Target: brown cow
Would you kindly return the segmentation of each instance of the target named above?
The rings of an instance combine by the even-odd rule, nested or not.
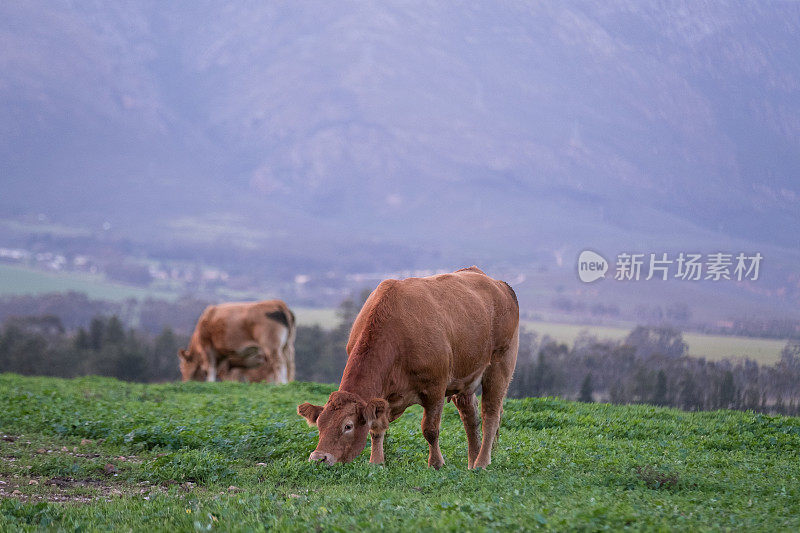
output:
[[[354,322],[347,345],[348,359],[338,391],[332,393],[324,407],[305,403],[298,406],[298,412],[309,424],[318,426],[320,435],[318,446],[308,459],[329,464],[352,461],[365,447],[368,432],[372,438],[370,463],[384,462],[383,437],[390,422],[396,420],[411,404],[421,404],[424,410],[422,432],[429,445],[428,465],[437,469],[444,464],[438,441],[440,424],[445,398],[452,399],[460,413],[467,435],[469,469],[490,465],[492,446],[499,429],[503,402],[516,362],[519,338],[519,307],[514,291],[506,283],[492,279],[475,266],[449,274],[382,282],[370,296]],[[482,443],[475,391],[480,384],[482,388],[481,414],[483,429]]]
[[[294,354],[295,316],[281,299],[248,303],[226,303],[207,307],[200,317],[187,350],[179,350],[180,367],[183,380],[214,381],[218,379],[246,381],[262,381],[285,383],[294,379],[295,371]]]

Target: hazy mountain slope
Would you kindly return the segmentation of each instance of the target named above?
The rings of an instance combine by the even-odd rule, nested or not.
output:
[[[65,218],[94,222],[106,219],[129,225],[133,237],[167,236],[170,221],[226,213],[270,237],[294,238],[297,230],[340,241],[387,241],[439,250],[447,259],[477,254],[520,261],[535,250],[592,245],[642,246],[667,242],[698,244],[744,239],[793,247],[800,229],[800,113],[799,4],[673,3],[667,6],[598,2],[534,5],[524,2],[487,3],[481,6],[384,3],[367,5],[317,2],[287,5],[133,2],[118,3],[17,2],[0,5],[0,169],[6,190],[0,205],[13,213],[41,210]]]

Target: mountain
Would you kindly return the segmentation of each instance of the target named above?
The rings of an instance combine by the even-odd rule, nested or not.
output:
[[[800,32],[800,4],[751,2],[487,2],[474,5],[417,2],[335,3],[197,2],[174,4],[153,1],[75,2],[5,2],[0,7],[0,208],[14,218],[42,212],[53,220],[96,227],[106,221],[129,239],[154,242],[203,241],[204,228],[229,228],[225,245],[276,251],[289,243],[307,257],[326,252],[320,263],[375,246],[396,246],[408,264],[421,256],[447,264],[473,260],[525,264],[558,251],[568,255],[588,246],[602,249],[765,248],[786,264],[795,261],[800,230]]]

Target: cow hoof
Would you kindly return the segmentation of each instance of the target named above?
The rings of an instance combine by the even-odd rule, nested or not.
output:
[[[481,459],[476,459],[476,460],[473,464],[472,469],[476,470],[479,469],[486,469],[491,463],[491,459],[483,461],[479,460]]]

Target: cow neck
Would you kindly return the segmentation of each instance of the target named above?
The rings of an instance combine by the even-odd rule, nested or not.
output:
[[[193,332],[193,333],[190,339],[189,346],[190,352],[191,350],[198,351],[202,351],[203,344],[200,332],[201,328],[199,324],[198,325]]]
[[[357,343],[354,347],[345,368],[339,390],[356,394],[366,401],[376,398],[386,398],[391,391],[384,390],[388,380],[389,374],[394,365],[396,350],[390,347],[389,343],[374,344],[369,346],[364,343]]]

